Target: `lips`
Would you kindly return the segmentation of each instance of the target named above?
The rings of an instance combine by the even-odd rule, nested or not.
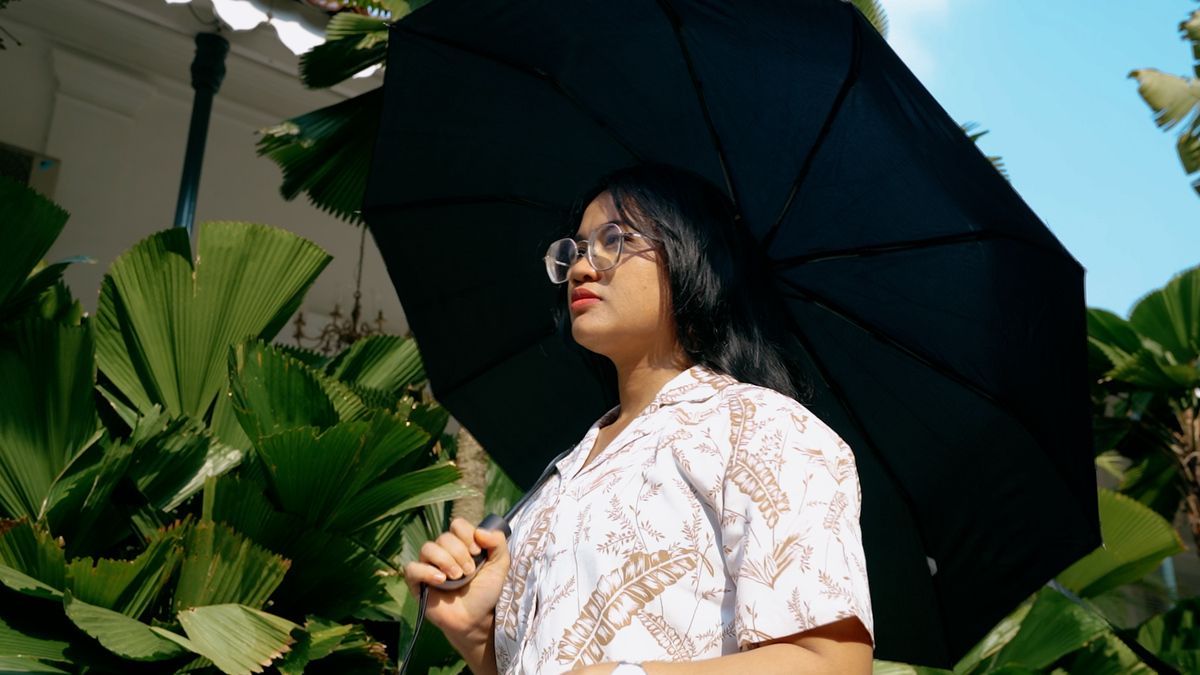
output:
[[[596,294],[583,288],[575,288],[570,295],[570,309],[577,310],[600,301],[600,297]]]

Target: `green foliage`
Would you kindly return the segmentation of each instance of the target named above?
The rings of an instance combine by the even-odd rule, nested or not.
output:
[[[83,319],[56,276],[37,263],[66,217],[50,203],[18,190],[0,204],[0,235],[29,237],[28,246],[7,245],[0,257],[0,308],[0,420],[0,672],[263,672],[385,672],[389,666],[381,637],[395,638],[407,593],[397,574],[406,526],[423,518],[424,507],[465,494],[458,473],[436,447],[448,415],[422,396],[424,372],[412,341],[381,335],[326,360],[268,344],[329,258],[316,246],[285,232],[243,223],[211,223],[202,227],[194,259],[186,234],[179,229],[151,236],[120,258],[105,277],[95,320]],[[375,635],[361,617],[393,624]]]
[[[1199,473],[1183,440],[1195,434],[1200,405],[1196,392],[1200,382],[1200,268],[1191,268],[1176,275],[1162,288],[1153,290],[1136,303],[1127,320],[1105,310],[1089,309],[1088,316],[1089,367],[1093,381],[1097,438],[1105,442],[1096,451],[1112,450],[1129,461],[1129,468],[1123,472],[1121,490],[1171,520],[1188,494],[1200,495]]]
[[[1200,598],[1192,598],[1180,602],[1177,606],[1165,613],[1152,618],[1141,625],[1136,632],[1136,638],[1138,642],[1183,672],[1193,673],[1200,672]]]
[[[270,340],[299,306],[304,293],[331,258],[309,241],[281,230],[241,223],[213,222],[201,227],[194,261],[186,231],[178,228],[152,235],[118,258],[102,282],[96,320],[96,358],[100,369],[125,399],[143,415],[157,405],[172,416],[184,415],[209,422],[215,402],[226,386],[229,347],[251,336]]]
[[[972,121],[961,125],[961,127],[971,141],[977,144],[980,138],[989,133],[987,130],[975,131],[978,125]],[[1000,156],[990,155],[986,155],[987,159],[991,162],[994,167],[1004,178],[1009,179],[1003,160]]]
[[[284,173],[280,192],[285,199],[293,199],[303,191],[315,206],[349,222],[360,223],[359,208],[364,198],[370,155],[377,135],[383,100],[382,87],[324,108],[318,109],[260,131],[257,153],[274,161]]]
[[[1179,127],[1180,131],[1177,137],[1177,153],[1186,173],[1194,176],[1200,169],[1200,107],[1200,80],[1195,76],[1200,76],[1200,10],[1196,10],[1178,26],[1183,41],[1189,42],[1196,61],[1192,77],[1182,77],[1162,72],[1153,68],[1134,69],[1128,76],[1138,81],[1138,93],[1155,114],[1154,121],[1162,129],[1169,130]],[[1200,191],[1200,178],[1192,182],[1194,188]]]
[[[886,39],[888,32],[888,21],[887,16],[882,4],[881,0],[852,0],[852,3],[876,29]]]
[[[1129,497],[1106,490],[1099,490],[1100,520],[1104,545],[1075,563],[1058,577],[1058,582],[1081,597],[1093,597],[1122,585],[1136,581],[1155,570],[1164,559],[1185,550],[1179,535],[1170,523],[1150,509]]]
[[[307,87],[320,88],[333,86],[372,66],[381,64],[386,58],[388,27],[384,20],[349,12],[336,14],[329,22],[325,42],[302,55],[300,62],[301,79]]]

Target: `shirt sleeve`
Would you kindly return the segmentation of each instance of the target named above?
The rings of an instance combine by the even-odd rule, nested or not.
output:
[[[734,628],[740,650],[764,641],[788,636],[855,615],[873,637],[873,623],[860,524],[861,491],[852,451],[835,432],[803,406],[770,390],[755,388],[728,397],[731,454],[725,467],[721,525],[723,550],[729,575],[734,583]]]

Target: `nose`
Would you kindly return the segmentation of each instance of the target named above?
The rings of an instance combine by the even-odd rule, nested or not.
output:
[[[587,281],[595,281],[599,279],[600,275],[590,263],[586,255],[581,253],[569,269],[568,280],[578,285]]]

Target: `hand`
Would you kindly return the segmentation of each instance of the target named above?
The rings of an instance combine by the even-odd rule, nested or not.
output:
[[[405,580],[414,596],[418,596],[420,583],[434,584],[475,572],[475,565],[471,557],[482,549],[489,552],[488,559],[474,578],[464,586],[452,591],[445,591],[429,586],[426,618],[444,631],[453,643],[456,637],[463,638],[486,639],[491,630],[493,615],[510,563],[506,538],[502,532],[480,529],[464,519],[457,518],[452,521],[449,530],[433,541],[428,541],[421,547],[418,560],[406,565],[404,571]]]

